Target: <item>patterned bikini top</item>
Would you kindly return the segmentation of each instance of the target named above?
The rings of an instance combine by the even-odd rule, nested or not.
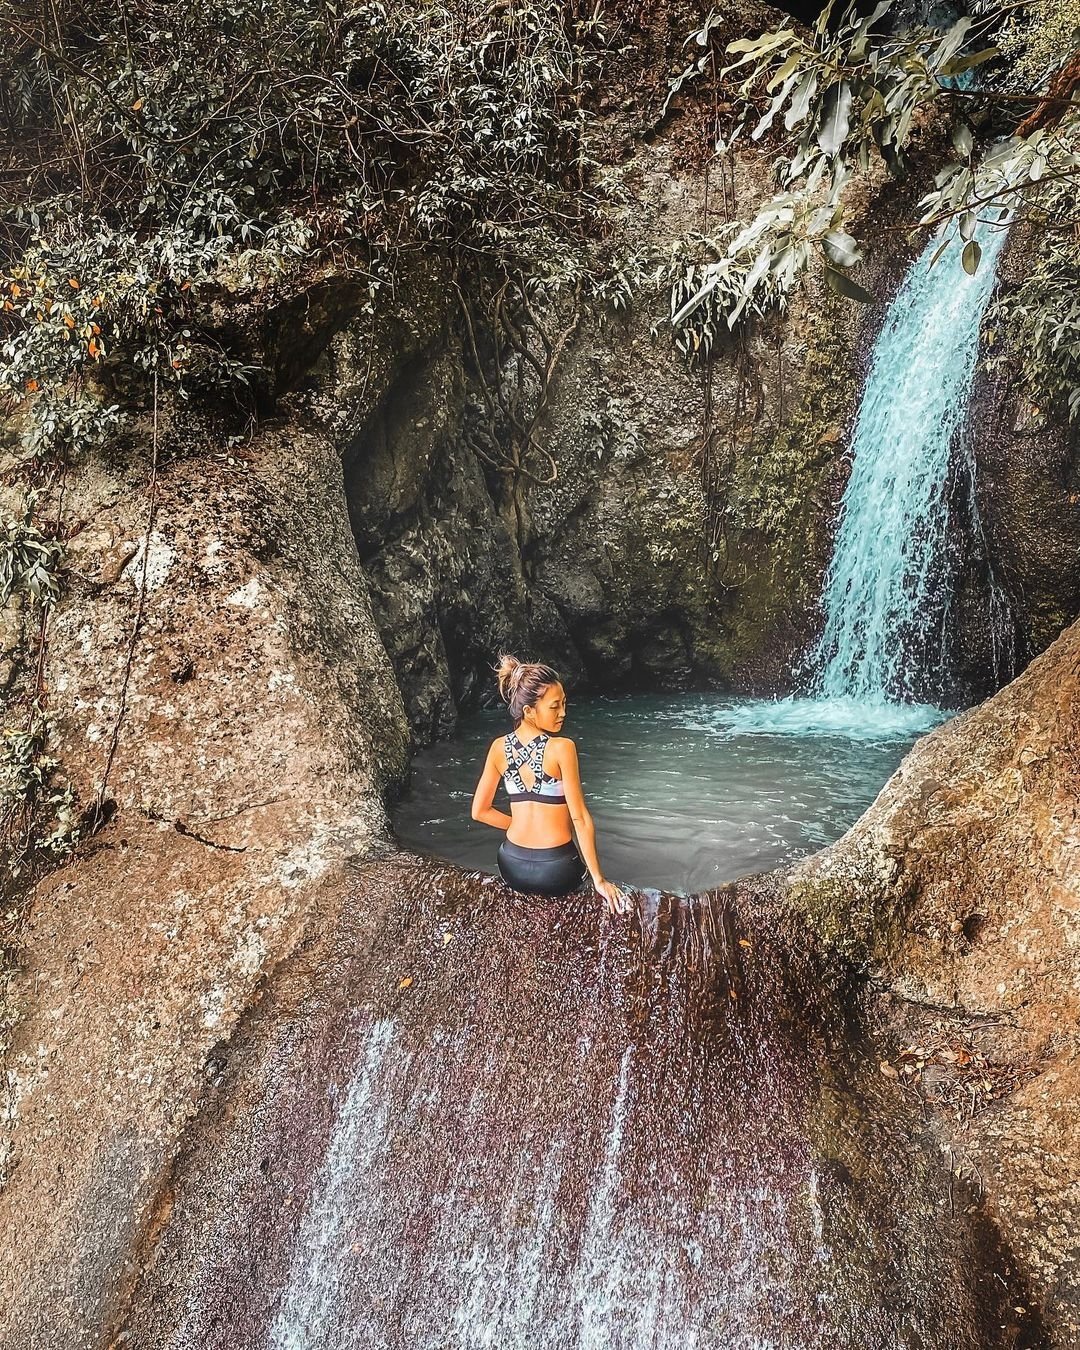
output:
[[[546,733],[540,733],[526,745],[522,744],[514,732],[505,735],[504,746],[507,768],[503,775],[503,782],[510,802],[519,801],[537,801],[565,805],[565,791],[563,781],[543,772],[544,750],[549,737]],[[519,771],[524,764],[530,769],[534,784],[531,790],[526,785]]]

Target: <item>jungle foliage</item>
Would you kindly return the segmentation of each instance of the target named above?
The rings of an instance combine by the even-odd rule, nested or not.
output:
[[[391,288],[407,253],[435,249],[450,259],[479,365],[518,366],[528,377],[490,383],[490,443],[480,446],[498,472],[544,478],[550,466],[532,432],[570,327],[559,297],[601,294],[610,280],[582,272],[581,236],[593,226],[583,94],[610,39],[601,10],[591,5],[468,0],[436,6],[416,0],[219,0],[189,7],[153,0],[114,5],[94,0],[53,0],[45,7],[0,0],[0,131],[4,185],[0,223],[0,401],[27,496],[0,541],[0,570],[6,591],[26,590],[28,642],[19,697],[8,697],[4,820],[24,820],[38,769],[45,714],[40,674],[49,613],[64,584],[60,499],[65,469],[79,458],[120,444],[159,399],[212,400],[227,444],[242,436],[274,384],[235,325],[221,322],[221,308],[266,313],[321,277],[360,280],[369,314]]]
[[[718,237],[702,238],[698,255],[673,273],[672,321],[685,351],[708,353],[719,334],[746,316],[784,307],[789,294],[810,267],[820,262],[828,285],[844,296],[864,302],[872,298],[853,272],[866,257],[867,242],[854,237],[846,217],[851,187],[876,173],[904,177],[916,143],[925,152],[928,131],[945,131],[939,169],[911,224],[913,237],[936,230],[942,241],[935,258],[957,237],[965,270],[975,272],[981,260],[980,232],[1025,223],[1035,229],[1040,265],[998,310],[1024,358],[1025,374],[1036,395],[1080,415],[1080,261],[1075,204],[1080,172],[1080,5],[982,5],[944,30],[902,22],[894,0],[882,0],[867,14],[855,3],[841,10],[829,3],[808,35],[786,28],[729,43],[722,55],[712,41],[721,17],[714,11],[688,41],[701,52],[672,83],[672,95],[689,82],[710,76],[734,96],[739,111],[714,148],[723,157],[741,139],[775,148],[779,192],[749,221]]]
[[[201,302],[216,280],[270,302],[323,261],[367,279],[373,296],[390,281],[400,251],[433,243],[536,276],[567,266],[565,242],[587,211],[581,90],[602,23],[562,5],[449,5],[311,0],[237,0],[185,8],[148,0],[121,7],[71,0],[42,11],[6,3],[7,42],[0,60],[0,104],[6,129],[7,203],[0,217],[0,261],[5,295],[0,383],[10,404],[27,399],[33,431],[27,449],[68,454],[116,432],[128,399],[106,400],[134,375],[154,368],[184,396],[198,389],[240,394],[251,373],[202,323]],[[97,385],[91,421],[71,393]]]

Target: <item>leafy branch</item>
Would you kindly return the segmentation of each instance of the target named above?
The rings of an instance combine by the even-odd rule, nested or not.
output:
[[[1061,238],[1055,265],[1065,274],[1075,270],[1076,240],[1071,211],[1063,210],[1058,188],[1075,191],[1080,179],[1079,59],[1072,50],[1060,54],[1043,90],[1021,91],[1010,85],[1008,63],[997,45],[980,45],[1003,20],[999,11],[963,17],[942,32],[925,26],[889,28],[895,0],[883,0],[866,16],[851,2],[839,14],[830,2],[808,35],[788,27],[727,44],[726,54],[734,59],[722,67],[712,41],[721,21],[714,12],[688,40],[704,50],[672,83],[672,94],[710,70],[720,83],[739,73],[733,95],[739,112],[728,134],[718,139],[716,153],[726,156],[741,137],[754,142],[770,136],[782,151],[778,169],[781,190],[748,223],[693,242],[698,257],[681,254],[666,271],[671,290],[671,320],[678,345],[691,354],[708,355],[720,329],[782,307],[802,276],[819,259],[827,285],[841,295],[864,302],[872,298],[849,271],[865,259],[866,247],[850,233],[845,221],[846,189],[879,164],[894,178],[908,175],[913,138],[940,109],[947,120],[951,155],[920,202],[911,231],[938,230],[943,236],[939,254],[959,235],[965,269],[974,273],[981,259],[977,227],[998,228],[1024,217]],[[1012,125],[982,158],[976,157],[976,135],[998,120]],[[978,88],[970,85],[972,72],[996,65],[1004,72]]]

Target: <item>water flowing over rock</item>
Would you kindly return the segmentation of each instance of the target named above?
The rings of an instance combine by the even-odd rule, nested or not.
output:
[[[169,1225],[142,1253],[147,1271],[122,1326],[129,1345],[217,1350],[442,1347],[739,1347],[926,1346],[972,1350],[1028,1344],[1031,1327],[1009,1310],[1010,1273],[982,1225],[950,1212],[947,1187],[913,1142],[909,1111],[890,1099],[839,994],[844,975],[816,957],[795,913],[732,888],[689,900],[645,891],[625,927],[608,919],[593,897],[548,901],[514,895],[493,878],[405,856],[360,868],[334,934],[272,988],[229,1053],[230,1070],[203,1117],[168,1201]]]
[[[949,636],[946,626],[950,577],[947,557],[950,462],[957,450],[972,387],[982,317],[993,291],[996,261],[1006,236],[1005,228],[981,223],[975,232],[983,260],[973,276],[962,267],[960,242],[932,237],[893,300],[875,348],[852,440],[852,463],[824,592],[825,625],[812,658],[814,695],[823,698],[849,698],[868,705],[941,698],[946,688]],[[991,585],[989,604],[997,598]]]

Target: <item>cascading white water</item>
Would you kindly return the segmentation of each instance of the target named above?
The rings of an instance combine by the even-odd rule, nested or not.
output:
[[[914,735],[949,715],[918,698],[928,684],[944,683],[948,609],[948,486],[953,452],[963,427],[973,383],[981,322],[994,287],[996,264],[1007,231],[1004,226],[980,221],[973,235],[983,254],[974,276],[963,269],[961,240],[933,237],[905,277],[876,342],[851,445],[852,464],[823,593],[824,629],[807,662],[809,696],[748,703],[725,721],[726,734],[842,735],[860,739],[892,739]],[[1002,626],[999,595],[987,598],[995,641]]]
[[[948,529],[947,489],[952,451],[968,406],[977,357],[980,324],[994,286],[996,262],[1006,230],[981,222],[975,234],[983,260],[973,276],[963,270],[960,241],[953,239],[935,263],[942,241],[935,236],[910,270],[891,306],[876,345],[852,440],[852,466],[823,595],[825,625],[811,661],[816,672],[811,692],[821,699],[849,699],[863,705],[916,700],[928,674],[939,673],[944,657],[940,620],[946,607],[941,588],[947,579],[944,563]]]
[[[358,864],[347,911],[289,983],[274,987],[199,1160],[170,1195],[172,1225],[144,1277],[145,1312],[131,1345],[176,1350],[817,1350],[928,1346],[948,1350],[1036,1344],[1000,1331],[1019,1295],[966,1210],[942,1208],[941,1175],[924,1157],[915,1108],[888,1090],[861,1040],[849,1039],[850,1017],[794,906],[769,892],[732,887],[689,898],[640,891],[629,920],[613,925],[590,897],[525,898],[476,873],[422,858]]]

